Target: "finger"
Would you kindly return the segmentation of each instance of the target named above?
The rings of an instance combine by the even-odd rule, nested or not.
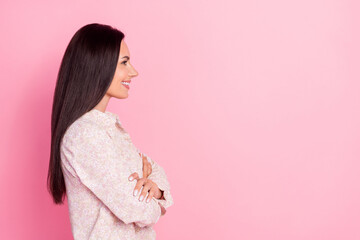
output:
[[[128,179],[130,180],[128,181],[131,181],[135,179],[139,179],[139,176],[137,172],[135,172],[131,174]]]
[[[152,166],[148,161],[144,160],[143,165],[147,167],[147,169],[150,169],[151,171],[152,167]]]
[[[137,195],[140,191],[141,188],[144,184],[146,179],[145,178],[141,178],[140,180],[139,178],[135,186],[133,194],[134,196],[138,196]]]
[[[151,164],[151,162],[150,157],[149,159],[146,155],[145,158],[147,161],[147,162]]]
[[[151,164],[151,162],[150,158],[148,158],[144,153],[143,155],[147,161],[148,162]]]
[[[153,186],[150,190],[148,195],[146,199],[146,203],[149,203],[153,196],[154,196],[155,192],[155,188]]]
[[[147,168],[152,169],[152,166],[150,162],[146,161],[146,163],[145,164],[149,167]]]
[[[149,176],[151,174],[152,170],[152,166],[149,162]]]
[[[144,175],[143,173],[144,177],[148,178],[147,177],[151,174],[152,171],[152,167],[151,165],[147,160],[146,162],[146,158],[143,158],[143,171]]]
[[[147,178],[149,174],[148,173],[149,169],[148,171],[148,167],[145,163],[145,166],[143,163],[143,177],[146,178]]]
[[[139,177],[137,173],[135,172],[131,174],[128,179],[130,180],[128,181],[131,181],[138,178]]]
[[[142,191],[139,197],[139,201],[143,201],[145,198],[147,194],[151,188],[152,187],[152,183],[150,182],[146,182],[144,186],[143,187]]]
[[[144,165],[146,161],[146,159],[142,154],[142,159]]]
[[[138,201],[143,201],[146,197],[149,192],[149,191],[152,187],[152,185],[153,185],[151,181],[149,182],[150,181],[146,181],[144,184],[138,199],[140,200]]]

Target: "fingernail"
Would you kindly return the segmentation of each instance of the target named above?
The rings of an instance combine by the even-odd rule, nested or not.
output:
[[[143,194],[142,196],[141,194],[140,201],[142,201],[144,197]]]
[[[132,181],[133,180],[133,176],[130,176],[129,180]]]
[[[135,190],[134,192],[134,196],[136,196],[138,192],[138,190]]]
[[[150,200],[150,198],[149,198],[146,200],[147,204]]]

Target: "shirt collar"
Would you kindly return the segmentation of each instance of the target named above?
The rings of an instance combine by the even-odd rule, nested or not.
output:
[[[120,125],[121,127],[121,123],[117,114],[107,111],[103,112],[94,108],[92,110],[88,111],[88,114],[90,114],[96,122],[106,127],[113,127],[116,123]]]

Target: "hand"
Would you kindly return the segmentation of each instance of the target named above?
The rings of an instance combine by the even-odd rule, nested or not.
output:
[[[142,190],[139,196],[139,202],[144,200],[148,203],[154,196],[157,200],[163,197],[163,194],[156,183],[151,180],[147,178],[139,178],[138,174],[139,173],[135,172],[129,176],[129,181],[133,181],[135,178],[137,181],[137,183],[134,189],[134,194],[132,195],[137,196],[141,189],[142,187]],[[149,195],[146,197],[147,193]]]
[[[143,163],[143,177],[146,178],[151,174],[152,170],[152,166],[150,162],[148,161],[147,157],[143,155],[140,153],[138,154],[142,157]]]

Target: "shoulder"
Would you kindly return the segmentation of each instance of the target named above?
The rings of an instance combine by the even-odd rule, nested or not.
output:
[[[82,145],[91,144],[91,143],[95,144],[99,142],[105,142],[108,137],[106,130],[99,125],[85,114],[79,118],[68,127],[63,136],[62,141],[62,146],[72,146],[76,145],[78,146]]]

